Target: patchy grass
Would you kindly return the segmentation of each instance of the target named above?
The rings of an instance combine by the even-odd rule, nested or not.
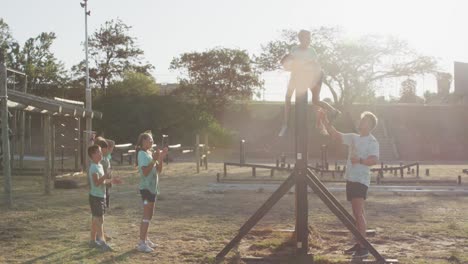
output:
[[[161,194],[148,235],[160,245],[154,253],[144,254],[135,251],[142,211],[138,188],[138,176],[133,166],[115,166],[114,174],[122,178],[124,183],[113,187],[111,194],[111,209],[105,218],[105,228],[116,251],[103,253],[98,250],[88,248],[90,218],[87,188],[68,190],[54,190],[51,196],[43,195],[42,177],[14,176],[13,181],[14,208],[8,210],[1,206],[0,223],[0,263],[210,263],[214,263],[214,257],[238,231],[240,226],[251,216],[270,195],[270,191],[259,192],[227,190],[213,193],[208,185],[215,182],[216,173],[222,172],[221,164],[210,164],[210,169],[197,175],[192,163],[173,163],[167,168],[161,178]],[[468,263],[468,197],[447,195],[441,196],[422,195],[414,196],[399,196],[381,193],[371,193],[366,207],[369,227],[377,230],[376,236],[368,238],[384,256],[399,259],[400,263],[457,263]],[[228,255],[225,263],[242,263],[238,256],[270,256],[279,252],[285,254],[291,251],[291,232],[277,232],[278,229],[294,229],[294,193],[286,194],[246,237],[235,250]],[[316,263],[348,263],[341,251],[351,245],[350,235],[333,235],[332,231],[345,229],[316,196],[309,194],[310,251],[315,255]],[[344,194],[337,193],[337,197],[349,209]],[[79,182],[85,182],[85,176],[75,177]]]

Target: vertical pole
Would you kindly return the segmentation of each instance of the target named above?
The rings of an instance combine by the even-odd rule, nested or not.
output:
[[[245,141],[243,138],[240,142],[240,162],[241,164],[245,164]]]
[[[24,154],[25,142],[25,112],[21,110],[20,115],[19,134],[19,168],[22,169],[23,167]]]
[[[400,162],[400,175],[402,179],[404,176],[404,169],[402,168],[403,164],[403,163]]]
[[[208,170],[208,154],[209,150],[208,139],[208,134],[205,134],[204,136],[205,152],[205,161],[204,159],[205,166],[205,170]]]
[[[28,148],[31,153],[32,151],[32,116],[30,113],[28,116],[28,146],[29,144]]]
[[[17,135],[18,131],[17,126],[17,110],[15,110],[13,111],[12,122],[12,131],[13,135],[11,141],[11,150],[10,148],[11,154],[11,168],[14,169],[14,166],[15,154],[17,151]]]
[[[19,151],[19,168],[22,169],[23,169],[23,165],[25,150],[25,127],[26,117],[26,113],[25,111],[21,111],[20,116],[20,130],[19,128],[20,133],[19,134],[20,138]],[[25,77],[23,89],[23,92],[26,93],[27,91],[27,82],[28,80],[26,75]]]
[[[89,74],[88,51],[88,17],[90,14],[87,8],[87,4],[88,0],[84,0],[85,20],[85,53],[86,75],[85,100],[86,110],[91,113],[92,109],[92,105],[91,90],[89,83]],[[84,151],[82,152],[86,153],[89,145],[89,140],[91,136],[92,126],[92,121],[91,116],[86,115],[86,129],[87,133],[85,133],[86,137],[84,139],[83,143]],[[84,170],[87,171],[88,169],[89,160],[86,155],[82,155],[85,157],[83,161],[84,165]]]
[[[198,174],[200,171],[200,149],[199,144],[200,146],[199,134],[196,135],[195,150],[195,156],[196,168]]]
[[[3,166],[4,183],[5,199],[5,203],[9,209],[12,205],[11,178],[10,151],[8,117],[8,106],[7,102],[8,98],[7,93],[7,71],[4,58],[3,50],[0,49],[0,88],[1,110],[1,120],[4,120],[1,122],[2,142]]]
[[[51,140],[50,131],[50,117],[49,115],[45,115],[43,116],[44,124],[44,153],[45,159],[44,180],[44,188],[45,194],[50,194],[51,166],[51,145],[50,138]]]
[[[78,170],[79,170],[79,165],[82,165],[83,163],[83,152],[81,146],[82,146],[81,141],[81,120],[78,116],[78,118],[75,118],[76,122],[77,130],[76,136],[77,136],[76,146],[77,152],[78,157],[80,157],[80,160],[77,162],[75,162],[75,169]]]
[[[326,170],[329,170],[328,157],[328,145],[325,145],[325,151],[324,155],[325,159],[325,164]]]
[[[75,164],[75,171],[78,171],[79,169],[79,156],[78,149],[75,148],[74,150]]]
[[[296,137],[295,141],[296,159],[296,166],[295,175],[296,181],[295,185],[296,203],[296,224],[295,228],[296,232],[296,255],[299,257],[305,257],[308,253],[308,207],[307,186],[305,178],[307,177],[308,151],[308,129],[307,108],[308,108],[307,89],[297,89],[301,87],[296,87],[295,108],[295,131]]]
[[[53,181],[55,182],[55,163],[56,139],[56,135],[54,119],[52,117],[51,120],[50,126],[51,144],[51,173]]]

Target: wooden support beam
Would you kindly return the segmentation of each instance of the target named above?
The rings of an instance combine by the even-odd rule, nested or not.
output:
[[[11,176],[10,149],[9,131],[8,118],[8,105],[7,82],[7,69],[5,65],[4,55],[3,50],[0,49],[0,85],[1,115],[2,123],[1,121],[2,143],[3,169],[4,181],[5,204],[9,208],[11,208],[13,203],[12,199]]]
[[[55,123],[52,117],[51,116],[50,129],[50,136],[51,136],[50,140],[51,148],[50,146],[51,152],[51,171],[52,181],[55,182],[55,174],[56,176],[55,169],[56,171],[55,165],[56,147],[56,128]]]
[[[75,118],[76,122],[76,139],[77,139],[75,143],[76,154],[75,155],[75,170],[78,171],[82,164],[82,159],[78,158],[83,156],[80,154],[82,153],[81,134],[81,119],[79,118]]]
[[[196,135],[195,144],[195,154],[196,170],[198,174],[200,171],[200,162],[199,164],[200,158],[200,141],[199,134]]]
[[[51,192],[51,134],[51,127],[50,122],[51,124],[51,118],[49,115],[45,115],[44,117],[43,115],[44,124],[43,128],[44,132],[44,148],[45,164],[44,169],[45,167],[44,174],[44,190],[45,194],[49,195]]]

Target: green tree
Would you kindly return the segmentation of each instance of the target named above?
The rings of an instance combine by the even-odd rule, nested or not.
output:
[[[436,62],[434,58],[420,55],[410,49],[407,43],[396,38],[371,35],[366,35],[354,41],[348,40],[341,29],[335,28],[322,27],[311,30],[311,44],[316,50],[319,56],[319,61],[325,73],[324,83],[330,89],[335,103],[339,106],[345,106],[357,102],[367,102],[373,100],[380,81],[389,78],[415,75],[435,72]],[[279,60],[296,44],[297,37],[296,32],[289,30],[283,30],[279,39],[271,41],[261,46],[262,51],[254,60],[263,71],[272,71],[280,68]]]
[[[399,102],[402,103],[424,103],[424,99],[421,98],[417,96],[416,91],[417,82],[410,78],[408,78],[401,83],[400,98]]]
[[[143,57],[144,51],[138,48],[136,44],[136,38],[130,35],[131,26],[126,25],[121,19],[106,21],[89,39],[89,51],[90,57],[89,72],[91,84],[95,87],[100,88],[106,93],[106,89],[113,80],[121,78],[126,71],[131,71],[138,72],[149,75],[154,66],[144,61]],[[85,62],[83,61],[72,67],[75,78],[85,79]]]
[[[118,80],[113,82],[109,85],[109,95],[117,96],[119,95],[123,96],[136,95],[150,95],[159,93],[159,88],[154,78],[151,76],[146,75],[142,73],[136,72],[126,72],[124,75],[122,80]]]
[[[19,61],[21,65],[21,70],[25,72],[28,76],[28,88],[31,92],[39,95],[52,96],[54,90],[61,89],[63,88],[68,80],[66,71],[62,62],[58,61],[54,54],[51,52],[51,47],[56,37],[55,33],[51,32],[47,33],[43,32],[36,37],[27,39],[21,50]]]
[[[17,59],[18,59],[20,51],[20,47],[18,43],[13,37],[8,24],[2,19],[4,18],[0,18],[0,49],[4,51],[5,58],[7,67],[12,67],[10,68],[18,69],[19,67]]]
[[[245,100],[251,99],[253,95],[258,93],[263,87],[263,82],[260,77],[258,70],[253,67],[251,58],[245,50],[222,48],[217,48],[202,52],[197,52],[185,53],[173,59],[170,66],[171,69],[180,71],[181,75],[179,78],[179,87],[176,92],[195,102],[200,107],[219,117],[225,107],[234,100]]]
[[[161,134],[166,134],[170,136],[171,144],[175,144],[180,143],[184,145],[192,145],[196,133],[209,133],[210,146],[225,146],[229,145],[231,138],[231,133],[221,127],[211,115],[199,109],[198,107],[190,103],[182,101],[173,96],[145,95],[140,94],[124,96],[110,94],[107,96],[96,97],[95,108],[103,113],[103,119],[93,125],[97,131],[103,132],[110,138],[114,139],[118,142],[135,142],[140,133],[147,130],[151,130],[155,136],[156,143],[159,144]]]

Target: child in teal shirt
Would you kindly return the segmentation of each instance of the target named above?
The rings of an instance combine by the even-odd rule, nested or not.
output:
[[[159,180],[158,173],[162,172],[163,161],[168,151],[166,147],[162,152],[158,149],[156,151],[152,152],[153,139],[151,133],[146,132],[141,134],[138,139],[136,148],[137,156],[137,164],[140,177],[140,182],[139,186],[140,192],[143,202],[143,218],[140,227],[140,240],[137,248],[138,251],[148,253],[153,251],[153,248],[158,246],[150,240],[149,241],[147,234],[150,222],[153,216],[156,197],[159,192]]]
[[[88,154],[91,160],[90,166],[88,171],[89,183],[90,181],[89,201],[92,215],[91,232],[91,236],[90,247],[100,247],[102,250],[109,251],[113,249],[107,244],[103,235],[104,231],[103,227],[105,210],[105,184],[111,180],[109,174],[105,174],[103,167],[100,163],[102,156],[101,148],[97,145],[93,145],[88,148]]]

